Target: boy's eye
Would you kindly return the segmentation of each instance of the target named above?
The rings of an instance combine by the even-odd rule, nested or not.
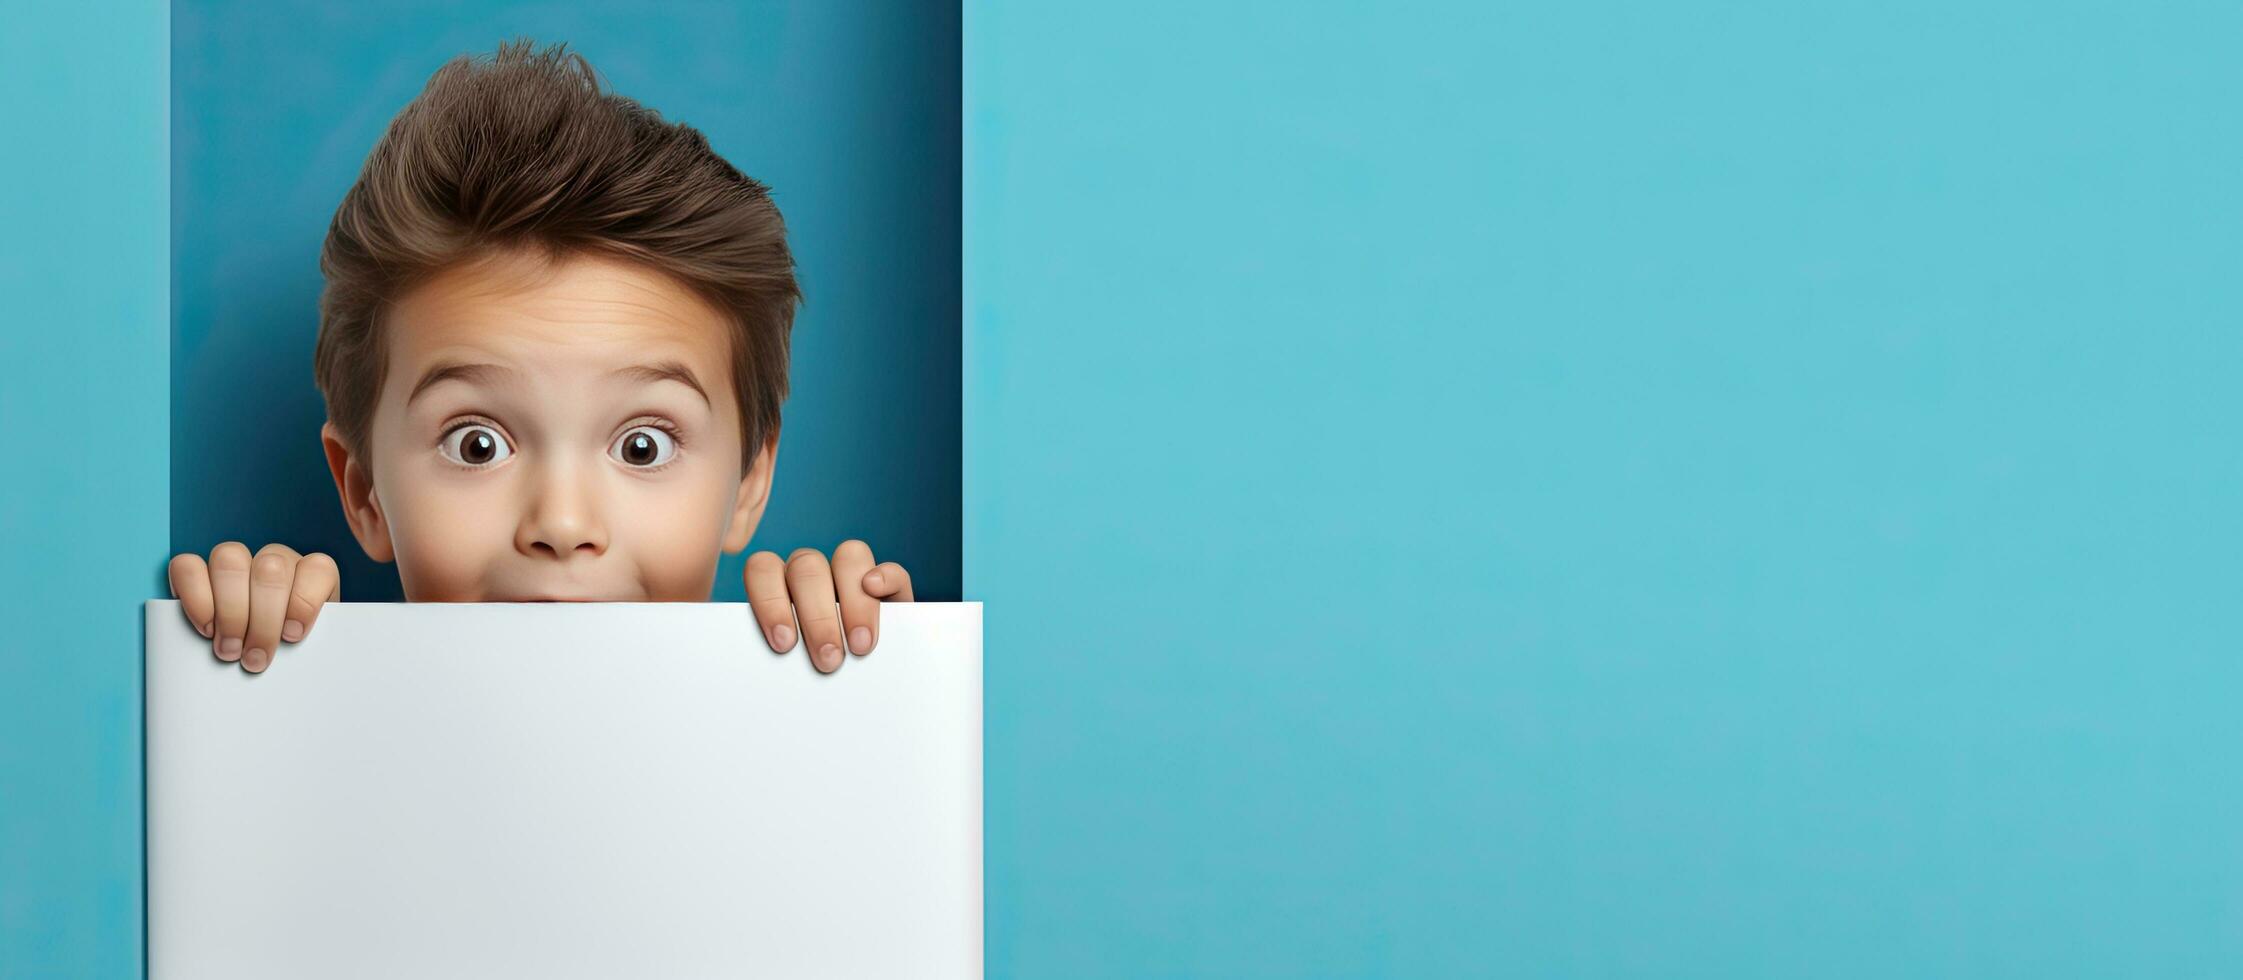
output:
[[[617,444],[619,458],[626,463],[642,467],[660,466],[675,456],[675,441],[669,433],[657,427],[641,426],[627,431]]]
[[[511,455],[511,447],[490,427],[480,424],[462,425],[447,434],[439,447],[449,459],[471,466],[482,466],[501,461]]]

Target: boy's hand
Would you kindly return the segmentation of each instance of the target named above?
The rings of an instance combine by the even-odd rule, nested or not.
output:
[[[799,548],[784,562],[772,551],[760,551],[749,556],[744,574],[749,603],[773,651],[784,654],[797,644],[794,623],[799,612],[802,639],[816,669],[827,674],[841,667],[843,647],[859,657],[870,652],[879,640],[878,606],[881,601],[913,602],[909,574],[895,562],[875,563],[871,549],[862,540],[850,539],[836,547],[831,562],[814,548]]]
[[[169,565],[170,588],[192,626],[213,641],[214,655],[254,673],[267,669],[280,641],[297,642],[309,633],[323,602],[340,601],[338,566],[322,552],[302,555],[282,544],[268,544],[253,557],[245,545],[231,540],[214,546],[208,561],[190,552],[174,556]]]

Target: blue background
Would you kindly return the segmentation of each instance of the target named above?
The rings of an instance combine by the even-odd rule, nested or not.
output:
[[[2237,713],[2243,336],[2240,12],[2208,5],[1948,4],[1042,5],[980,2],[962,8],[962,596],[987,603],[987,951],[990,976],[2227,976],[2243,958],[2243,716]],[[3,156],[12,319],[0,328],[0,426],[20,440],[6,465],[0,697],[0,976],[130,976],[138,961],[137,610],[164,545],[166,348],[163,245],[161,7],[40,11],[56,41],[0,41],[10,89],[53,93],[25,113],[45,152]]]
[[[965,5],[966,596],[986,602],[988,955],[991,976],[2040,977],[2233,975],[2243,959],[2242,689],[2243,415],[2243,8],[2202,4],[1706,3],[1042,4],[993,0]]]
[[[10,7],[0,32],[0,91],[8,94],[7,134],[0,138],[0,430],[12,443],[0,456],[0,979],[139,977],[143,966],[142,602],[156,597],[168,530],[169,474],[164,426],[169,384],[166,75],[169,58],[164,0]]]
[[[806,301],[798,313],[773,495],[748,551],[721,560],[712,599],[745,602],[742,574],[748,552],[866,540],[879,559],[903,563],[921,600],[959,598],[959,196],[958,9],[896,2],[395,3],[174,0],[173,15],[173,276],[172,551],[206,554],[220,541],[241,540],[254,550],[272,540],[337,558],[347,601],[400,601],[395,565],[373,563],[351,537],[317,434],[326,414],[311,371],[321,285],[317,255],[334,212],[387,124],[445,61],[519,35],[584,54],[609,88],[703,131],[716,151],[768,186],[786,219]]]

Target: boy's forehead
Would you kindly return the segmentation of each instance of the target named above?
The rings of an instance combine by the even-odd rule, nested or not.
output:
[[[550,265],[530,260],[495,259],[449,269],[399,299],[390,312],[388,329],[393,367],[405,370],[432,360],[472,354],[561,370],[573,365],[587,369],[614,363],[617,357],[663,354],[697,363],[708,373],[727,368],[728,336],[723,318],[702,300],[667,277],[627,262],[581,255]]]

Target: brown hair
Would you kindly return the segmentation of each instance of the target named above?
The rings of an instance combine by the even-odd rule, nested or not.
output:
[[[319,261],[325,279],[313,368],[331,420],[353,455],[364,454],[387,365],[383,315],[398,296],[448,268],[517,249],[553,261],[578,252],[627,259],[666,274],[725,314],[731,330],[733,377],[743,428],[743,467],[778,430],[780,406],[786,396],[789,340],[799,293],[782,219],[763,184],[745,176],[711,149],[703,134],[620,95],[604,93],[592,65],[561,43],[539,52],[520,38],[486,59],[461,54],[435,72],[419,95],[395,115],[333,217]]]

